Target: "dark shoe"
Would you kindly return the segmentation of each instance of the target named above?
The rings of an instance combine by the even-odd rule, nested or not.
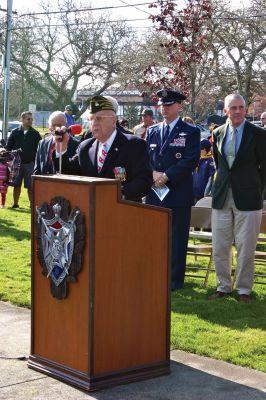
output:
[[[11,208],[13,209],[18,208],[19,208],[19,205],[17,204],[13,204]]]
[[[246,294],[239,294],[239,301],[245,303],[249,303],[251,300],[251,296]]]
[[[231,294],[232,293],[227,293],[219,291],[216,291],[216,292],[212,294],[209,297],[208,295],[208,300],[214,300],[220,298],[225,297]]]

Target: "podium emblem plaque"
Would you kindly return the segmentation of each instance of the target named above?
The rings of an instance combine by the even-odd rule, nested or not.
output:
[[[80,244],[84,243],[85,230],[80,210],[76,207],[70,211],[69,202],[63,198],[58,197],[51,200],[51,204],[44,203],[40,207],[36,206],[37,220],[37,240],[38,248],[37,252],[39,261],[43,269],[43,273],[46,277],[51,279],[51,291],[54,297],[61,299],[67,297],[67,282],[74,282],[77,274],[81,269],[82,265],[82,261],[81,257],[74,257],[76,244],[80,249]]]

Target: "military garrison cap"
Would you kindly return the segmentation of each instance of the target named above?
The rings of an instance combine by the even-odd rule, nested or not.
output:
[[[90,113],[95,113],[99,111],[106,110],[111,110],[115,112],[116,114],[116,111],[111,101],[106,98],[102,96],[98,95],[99,96],[93,96],[91,100],[88,108]]]
[[[186,99],[186,96],[179,92],[174,90],[170,90],[164,89],[163,90],[159,90],[156,95],[160,98],[159,99],[158,105],[170,105],[176,103],[182,103],[180,102]]]

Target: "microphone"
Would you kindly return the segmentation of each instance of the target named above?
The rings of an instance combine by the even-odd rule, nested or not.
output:
[[[73,124],[67,128],[65,127],[61,127],[63,128],[57,127],[54,131],[54,135],[62,138],[63,136],[66,132],[71,134],[74,135],[78,135],[82,132],[82,128],[81,126],[77,124]]]
[[[82,132],[82,128],[81,125],[77,124],[72,124],[74,125],[70,125],[66,130],[68,132],[72,134],[73,135],[78,135]]]

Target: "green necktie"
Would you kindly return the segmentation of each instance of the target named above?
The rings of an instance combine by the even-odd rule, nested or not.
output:
[[[230,139],[228,147],[228,152],[227,159],[229,167],[230,168],[231,168],[235,158],[236,153],[235,151],[236,143],[236,139],[237,129],[235,128],[233,128],[230,134]]]

